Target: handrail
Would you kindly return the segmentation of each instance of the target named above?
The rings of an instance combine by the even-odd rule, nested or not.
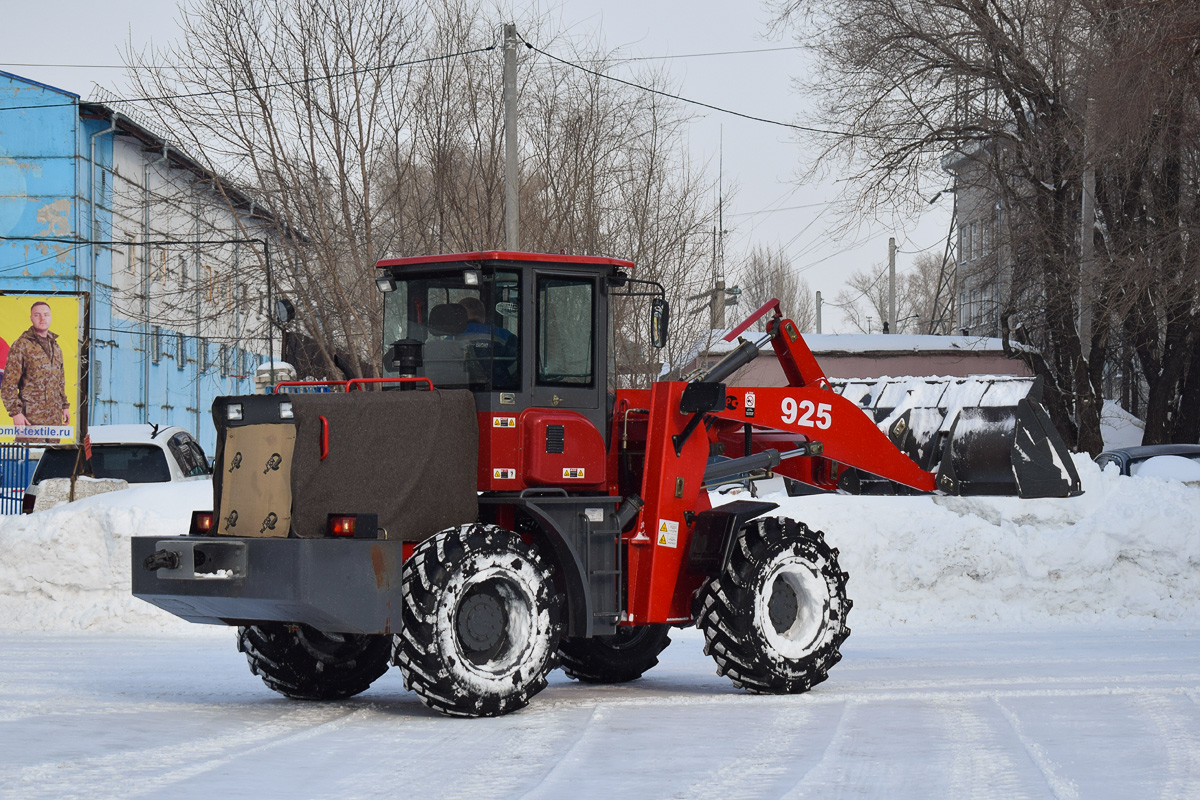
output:
[[[352,391],[356,386],[360,387],[367,384],[384,383],[423,383],[427,385],[429,392],[435,388],[430,378],[424,377],[401,377],[399,378],[356,378],[344,381],[328,380],[296,381],[281,381],[274,385],[273,393],[278,393],[281,388],[288,387],[335,386],[341,386],[345,392]]]
[[[347,381],[347,391],[351,391],[356,385],[360,385],[380,383],[402,383],[406,382],[425,383],[430,391],[434,390],[434,386],[430,378],[425,377],[401,377],[397,378],[357,378]]]

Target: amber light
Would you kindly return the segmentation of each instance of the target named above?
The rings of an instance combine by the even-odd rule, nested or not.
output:
[[[213,527],[214,515],[213,511],[194,511],[193,513],[190,533],[193,535],[205,535],[211,532]]]
[[[329,532],[330,536],[347,537],[355,536],[356,516],[330,516],[328,524]]]

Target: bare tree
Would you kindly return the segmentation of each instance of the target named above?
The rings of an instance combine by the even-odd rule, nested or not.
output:
[[[1195,227],[1195,192],[1183,189],[1196,175],[1197,52],[1194,33],[1200,25],[1200,9],[1195,4],[1114,0],[868,0],[832,5],[803,0],[783,0],[773,5],[777,27],[793,27],[816,51],[821,69],[811,85],[821,98],[823,162],[847,165],[862,210],[918,206],[928,187],[946,181],[940,170],[944,156],[956,161],[958,174],[993,193],[1001,209],[1000,233],[1012,251],[995,260],[1005,273],[994,277],[1003,338],[1037,345],[1020,353],[1046,381],[1045,398],[1056,423],[1070,443],[1093,453],[1100,448],[1099,405],[1109,346],[1119,334],[1133,340],[1149,390],[1147,441],[1198,436],[1200,413],[1188,415],[1177,400],[1200,390],[1186,357],[1200,340],[1196,313],[1196,256],[1186,248]],[[1098,213],[1093,260],[1081,253],[1080,218],[1084,183],[1094,173]]]
[[[251,188],[280,223],[282,253],[274,262],[276,277],[299,307],[298,319],[328,365],[353,374],[369,373],[377,360],[382,320],[372,278],[375,262],[383,255],[469,251],[504,247],[502,54],[496,46],[497,20],[476,0],[448,0],[420,7],[379,0],[206,0],[181,14],[182,41],[161,52],[130,53],[129,62],[140,93],[162,96],[150,107],[161,123],[214,167]],[[673,100],[605,79],[606,54],[594,47],[576,48],[535,17],[517,25],[525,35],[571,55],[563,63],[520,49],[520,209],[523,249],[614,256],[636,261],[638,278],[660,281],[677,303],[703,281],[700,252],[712,214],[703,172],[689,164],[682,135],[686,118]],[[665,354],[649,352],[643,299],[637,312],[617,313],[616,350],[629,380],[642,383],[683,358],[694,333],[677,315],[672,345]],[[636,80],[657,88],[669,88],[665,75],[648,71]],[[571,65],[586,61],[591,71]]]
[[[748,312],[753,311],[772,299],[780,299],[782,311],[793,320],[801,332],[811,332],[815,330],[815,304],[813,294],[807,282],[795,269],[790,260],[780,247],[775,249],[759,246],[753,248],[736,271],[744,309]]]
[[[848,322],[862,333],[883,333],[883,321],[888,318],[889,303],[888,268],[886,264],[853,272],[846,281],[848,287],[839,292],[833,305],[840,308]],[[920,282],[909,275],[897,275],[897,313],[899,320],[895,333],[909,333],[920,329],[921,314],[917,302],[921,293],[915,288]]]

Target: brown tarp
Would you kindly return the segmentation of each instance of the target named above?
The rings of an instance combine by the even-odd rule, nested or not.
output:
[[[478,514],[477,491],[478,430],[473,396],[467,391],[415,391],[357,392],[346,394],[298,394],[291,397],[296,421],[296,438],[291,477],[293,502],[291,527],[295,536],[310,538],[324,536],[329,514],[378,514],[378,523],[392,540],[419,541],[447,527],[475,521]],[[328,421],[328,454],[321,460],[322,416]]]

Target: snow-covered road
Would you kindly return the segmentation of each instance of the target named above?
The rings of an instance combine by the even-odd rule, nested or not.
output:
[[[404,691],[395,669],[359,698],[326,705],[281,699],[250,674],[228,630],[193,627],[194,635],[3,633],[0,643],[0,798],[254,797],[259,798],[536,797],[1089,798],[1200,798],[1200,637],[1185,630],[1063,630],[1026,633],[853,634],[828,682],[802,697],[762,697],[745,694],[715,674],[695,630],[678,631],[661,664],[641,681],[618,687],[579,686],[556,671],[550,686],[527,710],[500,719],[462,720],[437,716]]]

